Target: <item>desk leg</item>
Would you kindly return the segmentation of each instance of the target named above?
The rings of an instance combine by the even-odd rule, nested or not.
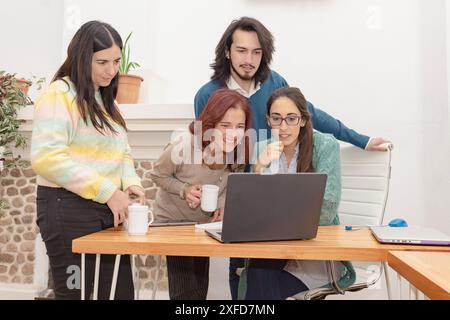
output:
[[[391,300],[392,298],[392,291],[391,285],[390,276],[388,272],[388,266],[387,262],[382,262],[385,275],[385,279],[386,283],[387,291],[388,300]]]
[[[416,287],[412,288],[414,289],[413,291],[415,296],[415,300],[420,300],[419,295],[419,291]]]
[[[399,291],[399,300],[402,300],[402,278],[400,274],[398,272],[397,274],[397,279]]]
[[[113,276],[110,294],[110,300],[114,300],[117,282],[119,268],[121,255],[116,255],[116,257],[114,267]]]
[[[81,255],[81,300],[85,300],[85,255],[83,252]]]
[[[418,290],[417,300],[425,300],[425,296],[423,292],[419,291]]]
[[[418,289],[414,287],[410,282],[409,284],[409,300],[418,300]]]
[[[99,278],[100,260],[100,254],[96,254],[95,269],[94,281],[93,296],[93,300],[98,300],[98,290]]]
[[[157,266],[155,278],[153,282],[153,287],[152,300],[155,300],[156,296],[156,294],[158,286],[160,272],[162,260],[162,256],[160,254],[157,258]]]

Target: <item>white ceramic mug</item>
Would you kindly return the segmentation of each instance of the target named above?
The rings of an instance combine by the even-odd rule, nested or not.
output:
[[[217,209],[218,199],[219,187],[215,185],[206,184],[202,186],[201,207],[202,210],[208,212],[212,212],[216,210]]]
[[[149,225],[154,221],[153,213],[149,209],[149,207],[145,205],[141,205],[138,203],[134,203],[128,207],[128,218],[124,222],[124,226],[125,230],[127,230],[129,235],[144,235],[147,233]]]

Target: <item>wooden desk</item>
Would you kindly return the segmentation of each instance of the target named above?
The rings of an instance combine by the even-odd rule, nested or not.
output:
[[[450,300],[450,253],[436,252],[408,252],[392,251],[388,253],[388,264],[402,276],[431,299],[443,299]]]
[[[94,299],[96,299],[98,286],[98,276],[101,254],[116,254],[116,259],[110,296],[111,300],[114,296],[120,258],[123,254],[140,255],[208,256],[256,258],[291,259],[316,260],[387,261],[388,252],[393,250],[408,251],[443,251],[450,252],[450,247],[401,245],[380,244],[372,235],[368,227],[353,231],[345,231],[344,226],[319,226],[317,238],[310,240],[274,241],[270,242],[250,242],[235,244],[223,244],[210,237],[202,230],[196,229],[192,226],[152,227],[146,236],[129,236],[121,227],[108,229],[73,240],[72,245],[73,252],[82,254],[81,260],[82,278],[81,282],[82,299],[84,299],[85,254],[97,254],[94,283]]]
[[[196,229],[192,226],[152,227],[146,236],[130,236],[120,228],[111,228],[73,240],[72,249],[74,253],[106,254],[133,254],[156,255],[197,256],[207,256],[261,258],[288,259],[323,260],[383,261],[387,261],[388,252],[393,250],[406,251],[443,251],[450,252],[450,247],[379,244],[367,227],[354,231],[345,231],[343,226],[320,226],[316,239],[308,240],[302,240],[242,243],[236,244],[223,244],[206,235],[204,231]]]

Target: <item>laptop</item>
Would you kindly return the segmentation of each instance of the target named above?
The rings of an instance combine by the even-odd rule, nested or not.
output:
[[[415,226],[405,227],[372,226],[371,229],[372,233],[380,243],[399,244],[435,245],[448,246],[450,245],[450,237],[439,231],[432,228],[428,228]]]
[[[308,239],[316,238],[326,183],[327,175],[322,173],[263,174],[251,173],[231,173],[228,178],[224,217],[221,230],[205,229],[208,235],[222,242],[240,242]]]

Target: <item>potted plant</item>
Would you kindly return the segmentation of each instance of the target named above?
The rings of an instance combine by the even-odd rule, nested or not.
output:
[[[16,78],[16,82],[17,86],[21,89],[24,94],[27,95],[28,93],[29,87],[30,87],[32,83],[30,81],[23,78]]]
[[[128,74],[130,70],[141,66],[137,63],[131,61],[131,52],[129,42],[132,32],[127,36],[121,52],[121,60],[119,68],[119,79],[118,90],[117,94],[116,99],[119,104],[134,104],[138,102],[141,83],[144,79],[140,76]]]
[[[39,78],[39,79],[35,76],[34,75],[30,78],[32,79],[16,78],[16,82],[17,86],[23,91],[26,96],[28,93],[29,87],[31,87],[33,83],[37,85],[38,86],[37,90],[41,90],[43,85],[45,82],[45,78],[43,77]]]
[[[10,74],[0,70],[0,172],[5,168],[23,167],[25,164],[19,157],[15,157],[12,148],[24,148],[26,145],[26,138],[19,132],[19,128],[22,121],[17,118],[18,111],[27,105],[32,103],[31,99],[23,92],[21,84],[17,82],[15,74]],[[7,204],[4,200],[0,198],[0,210],[7,208]]]

